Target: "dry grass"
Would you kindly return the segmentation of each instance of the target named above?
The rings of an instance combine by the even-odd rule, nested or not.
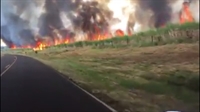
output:
[[[197,79],[199,76],[199,44],[186,44],[168,45],[152,47],[130,48],[117,48],[95,49],[90,47],[71,49],[61,49],[56,51],[49,49],[40,52],[36,54],[30,52],[29,55],[38,59],[55,68],[73,79],[86,89],[91,92],[104,101],[121,112],[125,111],[136,112],[159,112],[167,110],[179,110],[191,112],[191,111],[195,112],[199,111],[199,97],[198,93],[191,89],[193,88],[188,87],[186,82],[189,82],[191,78],[195,77]],[[183,75],[184,80],[178,77]]]
[[[120,112],[162,112],[168,110],[177,110],[187,112],[199,112],[199,43],[194,43],[198,41],[199,41],[199,23],[188,23],[183,25],[170,25],[164,28],[148,31],[146,33],[142,32],[134,36],[122,38],[112,38],[114,39],[95,42],[79,42],[72,44],[65,44],[50,48],[42,51],[37,54],[30,50],[26,50],[22,49],[10,51],[4,51],[4,53],[24,54],[36,58],[53,67],[67,76],[71,77],[74,80],[81,86]],[[194,44],[173,44],[174,43],[192,43]],[[140,47],[143,46],[153,46],[155,47]],[[133,46],[141,46],[137,47],[133,48]],[[155,46],[157,45],[162,45],[164,46]],[[170,44],[172,45],[164,45],[165,44]],[[68,48],[64,47],[68,46]]]

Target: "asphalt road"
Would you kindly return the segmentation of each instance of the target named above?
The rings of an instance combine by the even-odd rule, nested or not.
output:
[[[22,56],[6,55],[1,58],[1,112],[112,112],[110,109],[92,97],[84,92],[76,86],[71,82],[67,80],[62,77],[54,70],[38,61],[28,57]]]

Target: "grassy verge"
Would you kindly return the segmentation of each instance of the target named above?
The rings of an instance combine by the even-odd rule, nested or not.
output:
[[[192,44],[176,44],[152,47],[130,48],[119,48],[95,49],[91,47],[88,47],[76,49],[60,49],[56,51],[51,49],[44,50],[36,54],[27,51],[27,55],[38,59],[51,66],[75,80],[78,84],[121,112],[125,111],[138,112],[157,112],[173,109],[185,111],[191,111],[195,112],[199,110],[199,73],[199,43],[194,43]]]
[[[168,110],[180,110],[186,112],[199,112],[199,43],[197,43],[199,39],[199,24],[195,23],[188,23],[183,25],[171,25],[163,29],[153,30],[135,35],[131,37],[117,38],[96,42],[80,42],[72,44],[55,46],[45,50],[41,51],[37,54],[30,50],[21,49],[9,51],[2,51],[5,53],[24,54],[35,58],[53,67],[67,76],[71,77],[75,81],[81,86],[86,89],[99,98],[116,109],[120,112],[160,112]],[[155,46],[153,47],[140,47],[142,46]],[[141,46],[139,47],[132,47],[134,46]]]

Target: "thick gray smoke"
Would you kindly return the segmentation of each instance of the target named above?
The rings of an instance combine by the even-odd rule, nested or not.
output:
[[[150,9],[152,10],[154,14],[153,14],[154,16],[153,17],[155,21],[155,27],[159,27],[165,24],[170,21],[171,17],[171,8],[172,7],[168,6],[167,0],[140,0],[139,2],[141,6],[145,9]]]
[[[21,18],[20,16],[23,12],[23,10],[27,9],[27,8],[31,1],[23,2],[18,1],[18,2],[11,0],[2,0],[1,3],[1,37],[4,41],[9,47],[13,45],[13,44],[17,46],[27,45],[34,44],[34,37],[32,32],[30,29],[29,25],[29,21],[26,20]]]
[[[95,1],[85,2],[87,0],[1,0],[1,37],[8,46],[15,45],[19,46],[28,45],[34,45],[36,41],[35,35],[40,35],[39,38],[46,37],[51,37],[52,41],[55,37],[54,30],[59,30],[66,33],[61,33],[64,39],[68,35],[76,35],[71,32],[76,32],[78,31],[86,33],[86,34],[99,33],[109,30],[109,26],[121,22],[124,17],[118,18],[114,18],[113,15],[120,12],[114,12],[116,7],[112,7],[112,12],[108,5],[109,1],[115,1],[113,0],[99,0]],[[135,27],[140,25],[137,23],[144,24],[147,26],[158,27],[164,25],[171,20],[172,10],[172,6],[169,6],[171,0],[132,0],[133,2],[129,4],[137,4],[137,6],[131,5],[136,9],[135,12],[129,12],[129,19],[126,24],[130,28],[137,28]],[[146,16],[149,10],[151,10],[152,15]],[[127,14],[128,9],[123,11]],[[127,0],[123,1],[127,3]],[[114,2],[117,3],[117,0]],[[148,20],[146,19],[151,18]]]
[[[55,4],[54,0],[46,0],[44,6],[46,13],[42,14],[39,18],[39,25],[38,23],[39,27],[38,25],[39,29],[39,34],[42,36],[49,36],[53,37],[52,36],[51,32],[52,33],[54,29],[59,29],[63,28],[63,24],[60,18],[60,10],[56,3]]]

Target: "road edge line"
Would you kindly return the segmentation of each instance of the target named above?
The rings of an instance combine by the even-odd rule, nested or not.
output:
[[[62,75],[65,75],[61,73],[52,67],[40,61],[42,63],[52,69],[60,75],[60,76],[68,81],[75,86],[88,95],[93,98],[98,102],[102,104],[102,105],[106,107],[113,112],[118,112],[116,110],[101,100],[86,90],[81,87],[77,84],[71,80],[71,78],[67,76],[69,78],[67,78]]]
[[[113,108],[98,98],[86,90],[81,87],[77,84],[71,80],[70,81],[71,78],[70,77],[65,75],[62,73],[58,71],[54,68],[48,65],[36,58],[30,57],[32,56],[22,55],[18,55],[21,56],[28,57],[37,61],[38,61],[51,69],[53,69],[57,74],[63,78],[68,81],[76,87],[88,95],[93,98],[98,102],[104,106],[106,107],[113,112],[119,112]]]
[[[117,112],[115,109],[108,105],[104,102],[92,94],[86,90],[82,88],[78,85],[69,79],[65,79],[69,81],[75,86],[87,94],[91,97],[95,99],[97,101],[106,107],[113,112]],[[58,73],[61,75],[63,74]],[[62,75],[62,77],[63,77],[63,76]]]
[[[8,68],[1,73],[1,77],[14,65],[17,60],[17,56],[14,56],[15,58],[14,62],[11,64],[10,65]]]

